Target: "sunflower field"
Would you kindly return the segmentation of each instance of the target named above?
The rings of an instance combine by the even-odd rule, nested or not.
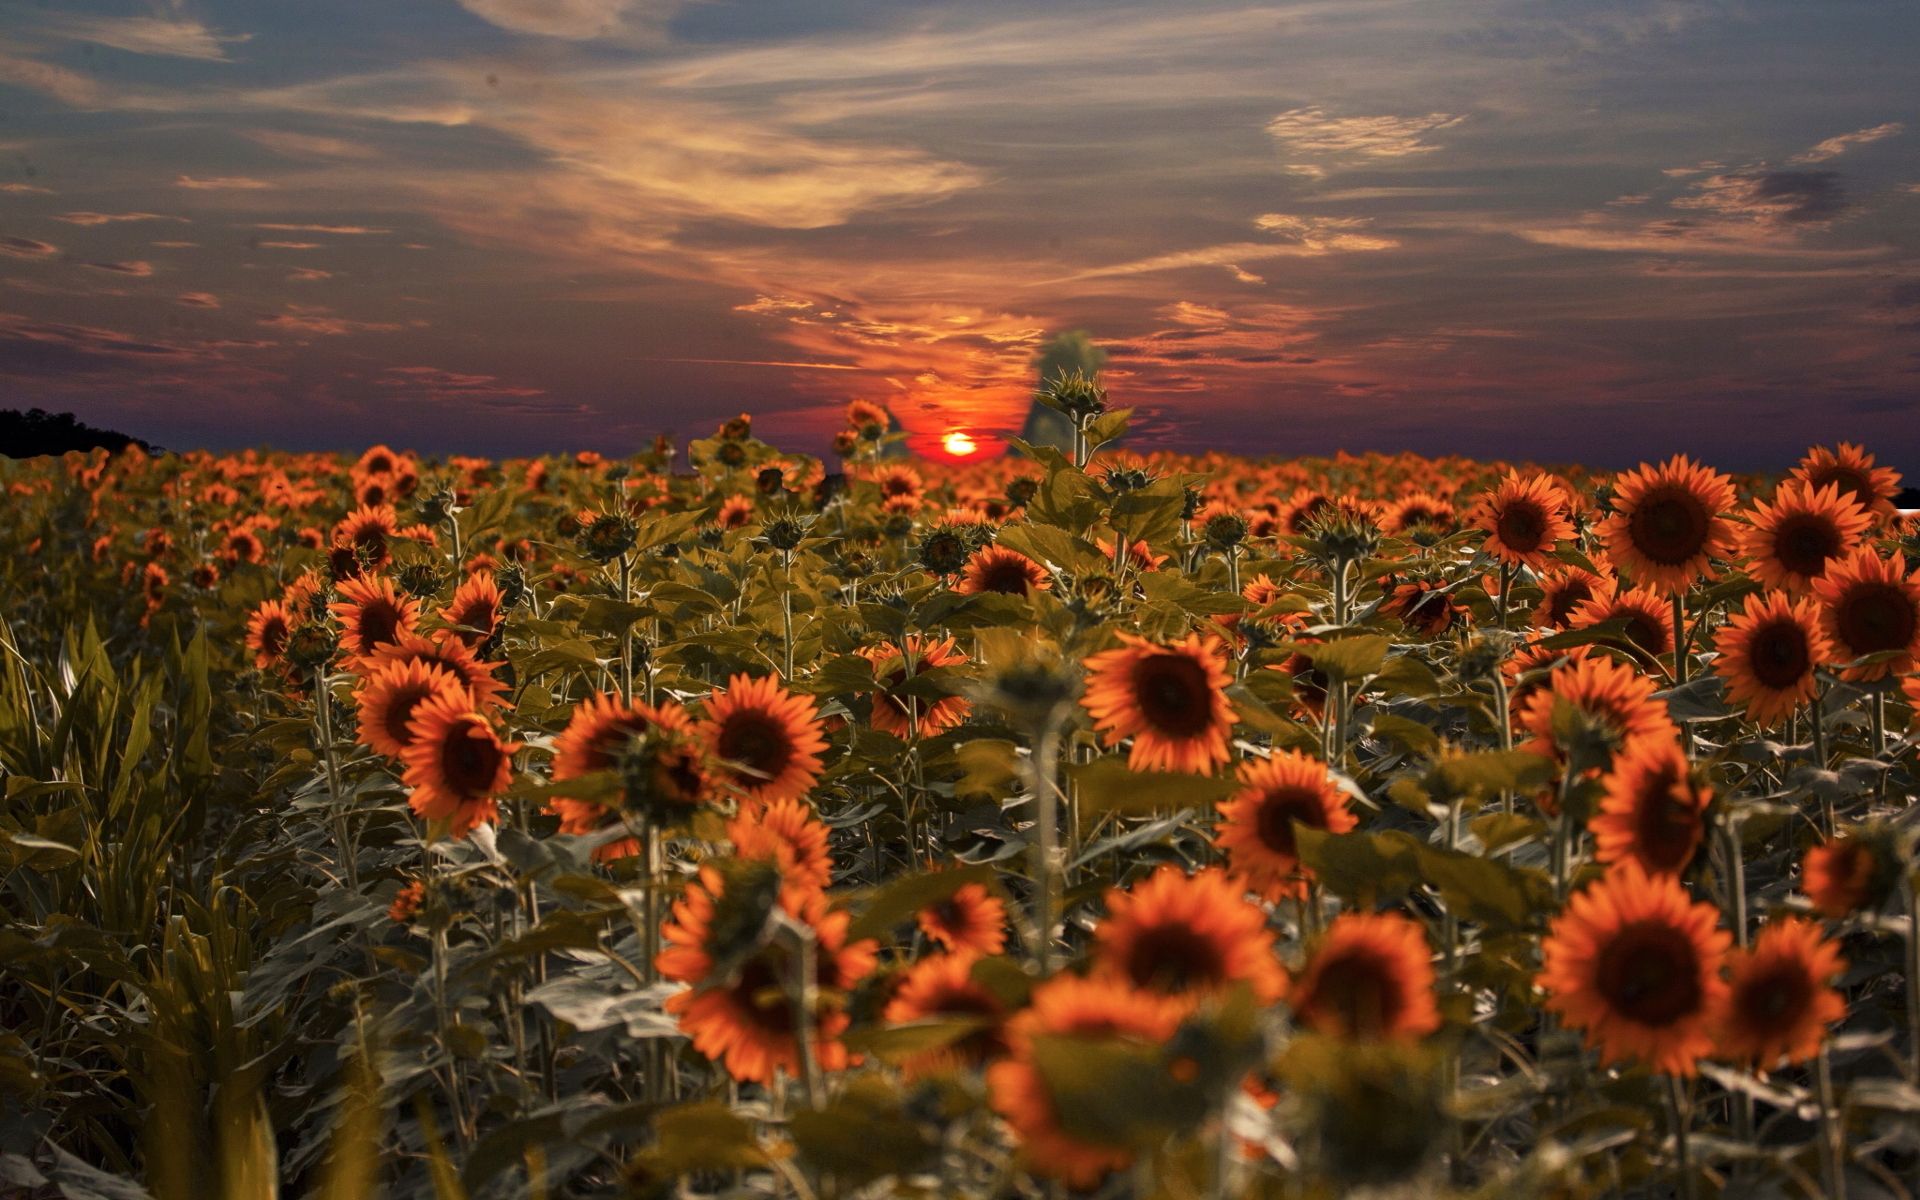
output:
[[[901,458],[884,409],[856,402],[827,462],[763,444],[745,415],[683,448],[499,462],[402,453],[70,456],[0,465],[0,1196],[78,1200],[418,1197],[845,1197],[1828,1196],[1920,1195],[1920,995],[1916,995],[1920,552],[1893,473],[1856,445],[1813,449],[1787,477],[1733,477],[1681,456],[1620,474],[1401,455],[1271,461],[1145,452],[1095,384],[1070,377],[1042,396],[1073,428],[1070,445],[940,466]]]

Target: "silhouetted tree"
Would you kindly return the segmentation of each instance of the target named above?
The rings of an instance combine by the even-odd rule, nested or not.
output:
[[[81,422],[71,413],[49,413],[37,407],[22,412],[18,410],[0,410],[0,456],[22,458],[104,448],[117,453],[135,446],[146,453],[155,453],[155,447],[145,441],[114,431],[95,428]]]

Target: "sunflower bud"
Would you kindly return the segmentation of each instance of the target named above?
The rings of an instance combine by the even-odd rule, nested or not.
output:
[[[602,562],[609,562],[627,553],[636,543],[638,531],[637,524],[623,514],[598,514],[579,535],[578,540],[582,550],[587,556]]]
[[[397,573],[397,581],[402,590],[416,599],[424,599],[438,593],[444,578],[443,574],[430,560],[405,564]]]
[[[1108,488],[1117,494],[1122,494],[1138,491],[1147,487],[1152,480],[1147,471],[1137,468],[1113,468],[1106,473],[1105,480]]]
[[[1020,477],[1009,482],[1006,491],[1006,497],[1009,503],[1016,507],[1024,507],[1029,504],[1037,493],[1040,481],[1031,477]]]
[[[1248,523],[1244,517],[1236,513],[1217,513],[1207,519],[1202,531],[1202,537],[1209,547],[1219,552],[1228,552],[1242,544],[1248,533]]]
[[[751,415],[744,413],[725,422],[718,431],[718,438],[729,441],[741,441],[751,437]]]
[[[756,476],[756,489],[760,494],[768,496],[778,495],[785,490],[785,475],[781,468],[773,466],[760,469]]]
[[[782,552],[791,552],[799,546],[808,534],[807,525],[792,517],[779,515],[763,525],[762,540],[771,547]]]
[[[923,535],[918,548],[918,559],[930,573],[941,576],[954,574],[963,568],[972,549],[968,539],[962,531],[952,526],[937,526]]]
[[[1043,405],[1065,414],[1079,425],[1105,412],[1107,405],[1107,393],[1094,378],[1078,370],[1047,379],[1035,398]]]

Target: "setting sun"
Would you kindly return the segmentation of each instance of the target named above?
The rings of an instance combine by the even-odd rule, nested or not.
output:
[[[978,449],[975,440],[965,432],[955,431],[947,434],[943,440],[943,446],[946,452],[956,458],[963,458],[971,455]]]

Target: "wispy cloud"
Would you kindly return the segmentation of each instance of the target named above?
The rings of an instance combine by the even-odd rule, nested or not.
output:
[[[369,332],[393,332],[407,327],[401,323],[365,321],[338,316],[329,308],[317,306],[291,305],[283,312],[260,318],[257,323],[268,328],[290,332],[326,336],[344,336],[349,334]]]
[[[1359,159],[1388,159],[1430,153],[1440,148],[1427,138],[1464,122],[1464,116],[1438,112],[1409,116],[1390,115],[1332,116],[1316,105],[1288,110],[1270,120],[1266,131],[1290,150],[1298,154]]]
[[[68,14],[46,19],[35,28],[35,32],[54,37],[104,46],[136,54],[216,61],[228,59],[227,46],[248,42],[250,35],[221,35],[198,20],[180,15],[111,17]]]
[[[278,186],[272,182],[249,177],[233,176],[198,178],[181,173],[175,180],[175,187],[191,190],[269,190]]]
[[[0,237],[0,254],[6,254],[12,257],[30,259],[44,259],[52,257],[59,253],[58,247],[45,242],[30,238],[9,235]]]
[[[1838,173],[1830,170],[1795,171],[1757,167],[1713,175],[1693,185],[1696,193],[1673,200],[1675,208],[1709,211],[1719,216],[1742,219],[1773,226],[1814,226],[1829,223],[1847,211],[1848,204]]]
[[[1810,164],[1824,162],[1840,156],[1855,146],[1869,144],[1904,133],[1904,125],[1898,122],[1887,122],[1875,126],[1825,139],[1809,149],[1793,157],[1790,162],[1798,164]]]
[[[281,223],[264,222],[253,224],[253,228],[270,231],[289,232],[305,232],[349,236],[359,236],[376,235],[391,233],[391,229],[379,227],[356,225]]]
[[[147,212],[107,213],[79,211],[57,215],[54,219],[67,223],[87,227],[130,222],[159,221],[190,223],[188,218]]]
[[[148,277],[154,274],[153,264],[143,261],[91,261],[81,264],[89,269],[133,277]]]
[[[217,309],[221,307],[221,302],[218,296],[205,292],[190,292],[180,294],[176,299],[177,303],[183,306],[204,309]]]
[[[658,19],[678,6],[661,0],[549,0],[458,0],[463,8],[486,21],[513,32],[573,40],[593,39],[624,31],[631,14]]]

